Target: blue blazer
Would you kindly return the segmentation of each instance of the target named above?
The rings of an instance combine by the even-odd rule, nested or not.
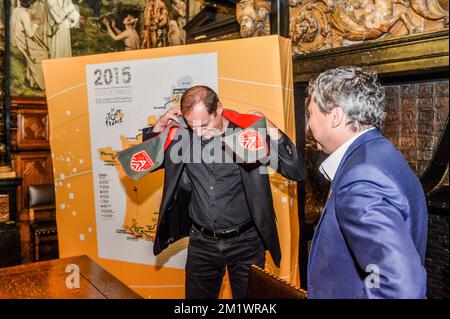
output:
[[[354,141],[346,152],[339,166],[331,186],[327,201],[313,237],[308,267],[308,298],[426,298],[426,272],[424,266],[427,237],[427,208],[422,186],[402,155],[378,130],[374,129],[363,134]]]

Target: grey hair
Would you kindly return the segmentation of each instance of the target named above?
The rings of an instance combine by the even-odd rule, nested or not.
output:
[[[364,72],[361,68],[353,66],[345,66],[325,71],[322,73],[313,81],[309,83],[308,92],[310,98],[314,98],[322,113],[327,114],[335,107],[340,107],[347,116],[349,120],[347,123],[354,133],[370,127],[374,127],[381,129],[385,116],[384,108],[385,92],[382,86],[378,81],[376,73],[370,72]]]

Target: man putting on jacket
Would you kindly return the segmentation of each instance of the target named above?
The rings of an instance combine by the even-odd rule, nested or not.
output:
[[[263,160],[250,163],[239,159],[239,152],[227,150],[223,141],[238,130],[244,133],[252,119],[265,119],[261,113],[241,114],[224,109],[216,93],[207,86],[194,86],[187,90],[181,98],[180,107],[174,107],[160,117],[155,125],[143,130],[144,141],[157,137],[171,124],[185,122],[183,127],[178,127],[175,135],[168,134],[162,166],[165,170],[164,188],[154,246],[154,254],[158,254],[170,244],[188,235],[189,242],[186,266],[186,277],[185,288],[186,298],[218,298],[225,270],[228,270],[233,298],[245,298],[251,263],[264,269],[265,261],[265,249],[269,251],[276,265],[280,265],[281,255],[267,167]],[[304,158],[299,158],[295,146],[286,135],[277,129],[273,123],[266,119],[267,134],[265,139],[261,139],[262,135],[253,133],[247,136],[239,136],[242,148],[252,147],[256,150],[266,145],[270,163],[280,174],[289,179],[297,181],[303,180],[306,175]]]

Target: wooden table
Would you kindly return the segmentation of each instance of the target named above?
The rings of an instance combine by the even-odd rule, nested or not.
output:
[[[86,255],[78,256],[47,261],[4,268],[0,268],[0,298],[6,298],[61,299],[142,299],[142,297],[129,288],[124,284],[101,267]],[[69,266],[68,273],[65,268],[69,265],[78,265],[79,273],[79,288],[73,287],[76,282],[75,267]]]

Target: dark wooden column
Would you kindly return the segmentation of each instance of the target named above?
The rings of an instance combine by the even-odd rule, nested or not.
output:
[[[290,22],[289,5],[288,0],[271,0],[271,5],[272,3],[271,9],[270,20],[271,34],[277,34],[284,37],[289,37],[289,20]]]

